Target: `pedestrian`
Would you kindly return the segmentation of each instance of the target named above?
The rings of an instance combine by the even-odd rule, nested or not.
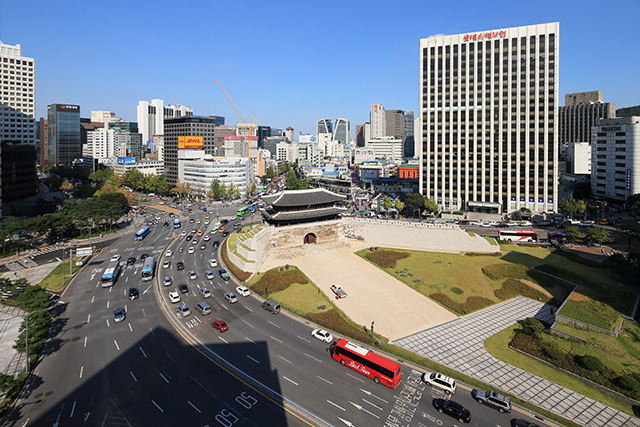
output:
[[[601,255],[604,255],[604,248],[601,248]]]

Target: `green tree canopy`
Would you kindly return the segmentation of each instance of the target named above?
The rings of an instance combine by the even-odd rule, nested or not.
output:
[[[583,214],[586,209],[586,205],[584,201],[575,199],[572,197],[567,198],[569,199],[565,199],[559,202],[559,206],[562,211],[568,216],[572,218],[577,214]]]
[[[424,207],[426,211],[431,213],[433,215],[437,215],[438,213],[438,207],[435,201],[430,199],[425,199]]]
[[[418,213],[418,217],[425,208],[425,199],[423,195],[419,193],[408,193],[405,197],[405,210],[408,216],[414,216]]]

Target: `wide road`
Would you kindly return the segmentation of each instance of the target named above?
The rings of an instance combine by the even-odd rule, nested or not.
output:
[[[67,304],[55,318],[54,336],[47,345],[44,358],[33,373],[25,395],[5,423],[18,426],[39,425],[257,425],[261,426],[304,425],[394,425],[418,426],[433,425],[457,425],[457,421],[438,413],[432,406],[433,398],[443,397],[443,393],[424,385],[420,380],[421,373],[405,366],[401,386],[395,390],[381,386],[332,360],[327,350],[328,345],[310,337],[311,327],[283,314],[273,315],[261,309],[261,301],[253,296],[240,298],[237,303],[227,303],[222,294],[235,291],[235,285],[220,278],[216,268],[210,268],[207,260],[218,255],[211,246],[214,240],[223,240],[219,233],[211,234],[213,222],[205,226],[204,211],[193,212],[194,223],[184,220],[181,231],[201,230],[211,236],[204,250],[181,237],[173,239],[174,230],[157,224],[143,241],[135,243],[132,234],[117,240],[80,273],[63,298]],[[518,414],[501,414],[472,400],[469,391],[459,388],[454,398],[472,411],[472,426],[507,426]],[[100,288],[100,276],[113,254],[121,254],[123,264],[131,255],[136,257],[136,263],[127,267],[113,288]],[[167,295],[183,282],[190,290],[180,296],[192,311],[191,315],[179,319]],[[141,282],[142,253],[154,256],[157,261],[157,278],[150,282]],[[202,301],[198,289],[207,286],[214,295],[206,300],[214,312],[207,317],[195,312],[195,303]],[[210,326],[213,319],[222,319],[230,325],[227,332],[221,334]],[[127,320],[116,324],[113,319],[113,309],[121,306],[127,310]],[[127,289],[133,285],[140,290],[141,297],[133,302],[127,299]],[[172,276],[173,285],[166,287],[162,284],[163,276]],[[211,269],[215,272],[214,280],[206,280],[204,272]],[[197,271],[197,278],[191,281],[186,274],[189,270]],[[177,271],[176,263],[185,262],[185,270]],[[168,269],[161,268],[164,260],[172,262]],[[173,256],[166,256],[167,247],[173,250]],[[207,347],[192,346],[186,339]],[[232,231],[235,220],[225,225]]]

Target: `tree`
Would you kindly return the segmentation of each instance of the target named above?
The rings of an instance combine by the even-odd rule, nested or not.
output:
[[[250,194],[255,194],[257,190],[257,187],[254,181],[249,188],[248,192],[248,196]]]
[[[217,179],[213,179],[211,182],[210,187],[210,191],[212,195],[212,198],[217,199],[221,199],[226,196],[225,195],[225,185],[222,183]]]
[[[140,170],[136,169],[130,169],[124,174],[122,181],[123,185],[124,185],[135,190],[140,190],[144,188],[146,183],[144,174]]]
[[[4,257],[7,243],[11,242],[12,236],[19,234],[22,230],[23,226],[17,217],[7,217],[0,222],[0,238],[2,243],[3,253]]]
[[[568,216],[572,218],[577,214],[581,214],[585,212],[586,206],[585,202],[582,200],[577,200],[572,197],[568,197],[570,198],[560,201],[559,206],[562,211]]]
[[[611,237],[608,231],[602,228],[598,227],[591,227],[588,232],[590,239],[593,243],[600,244],[613,243],[614,240]]]
[[[112,168],[103,168],[105,169],[100,169],[90,174],[88,179],[96,183],[103,184],[109,181],[113,181],[115,178]],[[138,170],[134,169],[127,172],[127,174],[130,172],[137,172],[141,174]],[[136,188],[127,184],[123,184],[131,187],[132,188]]]
[[[75,188],[74,187],[65,177],[60,187],[63,191],[68,192]]]
[[[393,204],[392,204],[391,200],[389,200],[387,196],[384,196],[382,201],[380,202],[380,206],[388,212],[388,210],[392,208]]]
[[[414,216],[417,212],[418,216],[425,208],[425,199],[423,195],[418,193],[408,193],[405,198],[405,209],[409,215]]]
[[[239,188],[236,186],[231,182],[230,182],[227,189],[228,195],[231,199],[236,199],[240,197],[241,196]]]
[[[177,194],[180,198],[184,198],[191,193],[192,189],[189,183],[182,183],[178,180],[176,180],[176,184],[175,185],[170,191]]]
[[[640,240],[640,227],[635,225],[627,225],[623,224],[619,226],[618,225],[617,230],[621,237],[628,239],[628,247],[630,250],[632,241],[636,240]]]
[[[261,178],[263,183],[265,183],[272,179],[274,175],[274,170],[272,166],[269,166],[266,171],[263,177]]]
[[[400,212],[403,210],[404,210],[404,204],[398,199],[396,199],[395,203],[395,207],[399,213]]]
[[[565,230],[568,236],[569,240],[573,243],[583,243],[586,237],[583,233],[579,231],[577,227],[573,226],[568,226]]]
[[[433,215],[437,215],[438,213],[438,207],[435,201],[430,199],[425,198],[424,207],[426,211],[431,213]]]

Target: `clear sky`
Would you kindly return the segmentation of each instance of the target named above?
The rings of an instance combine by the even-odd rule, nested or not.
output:
[[[640,104],[640,44],[637,30],[640,17],[640,1],[505,1],[291,1],[220,1],[113,0],[108,2],[68,0],[0,0],[0,39],[3,43],[22,46],[22,55],[36,59],[36,86],[37,118],[46,117],[46,106],[53,102],[81,105],[82,117],[90,117],[90,110],[108,110],[128,121],[136,121],[136,102],[161,97],[167,104],[180,104],[192,107],[196,115],[223,115],[230,126],[240,120],[213,79],[220,80],[244,116],[256,116],[258,124],[281,128],[292,126],[296,132],[314,133],[316,119],[341,117],[351,121],[352,137],[356,126],[369,120],[370,103],[381,103],[388,109],[419,110],[419,39],[436,34],[453,34],[560,21],[560,106],[566,93],[601,90],[606,102],[615,102],[618,108]]]

